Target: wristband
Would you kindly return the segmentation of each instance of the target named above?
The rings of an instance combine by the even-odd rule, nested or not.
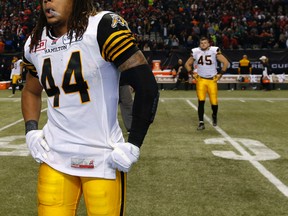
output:
[[[29,131],[33,130],[37,130],[38,128],[38,122],[35,120],[30,120],[26,122],[25,123],[25,133],[26,135]]]
[[[222,75],[227,71],[225,71],[221,70],[220,73]]]

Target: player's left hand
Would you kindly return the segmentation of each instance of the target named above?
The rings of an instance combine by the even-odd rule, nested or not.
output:
[[[120,171],[124,172],[128,172],[131,168],[133,163],[137,162],[140,155],[140,151],[139,147],[127,142],[128,143],[117,143],[114,145],[114,149],[108,159],[108,163],[110,164],[112,168],[118,169]]]

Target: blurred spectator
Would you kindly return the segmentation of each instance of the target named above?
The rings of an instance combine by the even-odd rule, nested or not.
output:
[[[33,28],[38,15],[39,7],[36,6],[39,5],[39,1],[31,0],[4,0],[0,2],[0,36],[5,44],[4,51],[7,52],[13,52],[22,51],[23,45],[27,37],[31,32]],[[36,8],[35,10],[31,11],[30,7],[31,8]]]
[[[222,34],[222,48],[225,49],[230,49],[230,41],[229,37],[225,34]]]
[[[176,35],[173,35],[171,39],[171,45],[172,49],[176,49],[179,48],[179,40]]]
[[[6,52],[10,52],[14,51],[13,42],[13,40],[12,35],[5,35],[5,40],[4,38],[5,43],[5,47],[4,48]]]
[[[5,48],[5,44],[2,38],[0,38],[0,54],[3,53],[4,53]]]
[[[238,38],[235,36],[233,36],[230,41],[231,43],[232,50],[233,49],[236,50],[234,49],[239,49]]]
[[[194,43],[192,35],[190,35],[187,37],[186,44],[186,48],[190,49],[194,47],[194,45],[193,47]]]
[[[151,49],[177,49],[183,47],[193,48],[198,46],[197,42],[202,35],[212,39],[209,41],[223,49],[251,49],[264,48],[269,49],[278,48],[283,49],[287,48],[288,28],[288,15],[287,17],[288,6],[287,1],[281,0],[273,0],[253,1],[237,0],[225,1],[215,0],[211,1],[203,0],[184,0],[180,1],[172,0],[154,0],[152,4],[148,4],[147,0],[135,0],[125,1],[120,0],[98,1],[95,0],[95,4],[100,12],[102,9],[114,11],[122,15],[130,25],[131,31],[138,36],[146,38],[153,46],[149,44]],[[25,40],[32,30],[34,26],[40,9],[38,0],[2,0],[0,3],[0,36],[5,44],[4,52],[10,52],[21,51]],[[144,44],[140,47],[143,48]]]
[[[10,59],[6,58],[1,58],[0,63],[0,81],[2,81],[9,80],[10,76],[11,68]]]
[[[149,42],[146,42],[143,47],[143,51],[151,51],[151,49],[148,43]]]
[[[183,60],[179,58],[177,64],[173,66],[172,71],[172,73],[177,79],[175,86],[173,89],[174,90],[178,90],[180,86],[181,83],[184,83],[184,86],[185,90],[188,90],[189,86],[189,76],[188,72],[184,66]]]

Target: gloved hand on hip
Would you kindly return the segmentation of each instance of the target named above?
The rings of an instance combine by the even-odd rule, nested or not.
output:
[[[131,169],[132,165],[133,164],[137,162],[140,155],[140,148],[130,143],[126,142],[127,143],[116,143],[113,147],[115,148],[114,149],[108,159],[108,163],[110,164],[112,168],[118,169],[118,170],[123,172],[127,172]]]
[[[48,157],[47,152],[51,151],[44,137],[43,130],[30,130],[26,135],[26,142],[32,156],[36,161],[36,162],[41,163],[43,162],[43,159],[47,159]]]

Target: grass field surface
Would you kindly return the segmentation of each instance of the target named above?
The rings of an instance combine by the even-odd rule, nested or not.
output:
[[[134,166],[128,175],[126,216],[284,216],[288,214],[288,91],[284,90],[265,91],[255,90],[219,91],[219,103],[218,126],[211,126],[211,111],[208,97],[205,106],[205,131],[196,131],[198,125],[196,92],[192,90],[188,91],[176,91],[166,90],[161,92],[157,115],[154,122],[151,126],[141,150],[140,160]],[[0,90],[0,99],[0,216],[37,216],[36,189],[38,164],[31,158],[25,143],[24,128],[20,106],[20,96],[21,92],[17,91],[13,97],[10,90]],[[40,125],[42,127],[46,120],[46,103],[44,102]],[[85,208],[82,200],[78,212],[78,216],[86,216]],[[121,118],[119,120],[122,126]]]

